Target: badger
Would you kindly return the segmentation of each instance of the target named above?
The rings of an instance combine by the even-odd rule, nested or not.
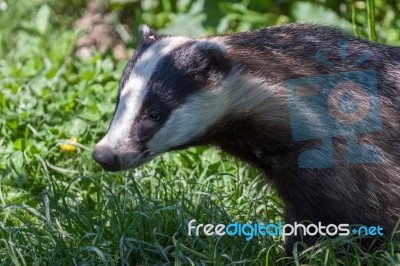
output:
[[[107,171],[119,171],[137,167],[163,153],[199,145],[214,146],[260,170],[274,186],[284,202],[286,223],[309,221],[324,224],[357,224],[382,227],[386,235],[392,232],[400,217],[400,48],[365,41],[333,28],[311,24],[289,24],[241,33],[193,38],[157,34],[144,25],[140,27],[140,42],[124,71],[120,83],[113,118],[106,134],[95,147],[92,157]],[[285,249],[290,252],[295,242],[302,240],[311,245],[316,242],[316,236],[289,236]]]

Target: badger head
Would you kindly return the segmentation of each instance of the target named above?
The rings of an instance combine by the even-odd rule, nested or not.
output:
[[[198,142],[211,126],[226,113],[223,96],[220,88],[230,69],[229,64],[222,45],[206,39],[191,39],[182,37],[158,35],[152,33],[147,26],[140,26],[140,44],[125,69],[120,83],[114,116],[106,134],[96,146],[93,152],[93,157],[105,170],[116,171],[136,167],[164,152],[190,146]]]

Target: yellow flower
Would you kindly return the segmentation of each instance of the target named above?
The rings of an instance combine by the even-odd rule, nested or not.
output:
[[[60,148],[65,151],[75,151],[77,150],[76,146],[69,144],[62,143],[61,145],[60,143]],[[77,138],[72,138],[70,141],[70,142],[75,143],[77,143]]]

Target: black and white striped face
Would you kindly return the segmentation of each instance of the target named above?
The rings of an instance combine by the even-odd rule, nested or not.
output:
[[[162,153],[180,147],[189,145],[204,134],[209,127],[224,115],[225,110],[219,99],[222,95],[220,85],[229,71],[228,61],[224,58],[224,48],[220,45],[211,41],[190,39],[182,37],[159,36],[152,34],[147,26],[142,26],[141,31],[141,43],[123,73],[117,98],[117,104],[113,119],[105,136],[97,145],[93,153],[93,157],[105,170],[116,171],[130,168],[140,165]]]

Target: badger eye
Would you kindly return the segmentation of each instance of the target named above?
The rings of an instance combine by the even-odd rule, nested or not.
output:
[[[161,116],[160,113],[159,113],[155,111],[151,111],[148,115],[147,118],[151,120],[156,121],[160,120]]]

